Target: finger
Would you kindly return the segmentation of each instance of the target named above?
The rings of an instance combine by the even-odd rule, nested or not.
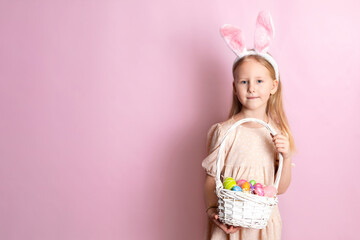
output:
[[[273,141],[279,140],[280,139],[284,139],[280,137],[282,136],[276,135],[277,136],[273,137]]]
[[[226,234],[230,234],[230,232],[228,226],[224,224],[220,223],[219,226]]]
[[[234,233],[234,227],[232,226],[231,225],[228,229],[229,234]]]
[[[273,142],[276,144],[289,144],[289,141],[285,139],[279,139]]]
[[[239,230],[237,230],[233,227],[230,232],[233,233],[237,232]]]
[[[222,224],[218,219],[218,215],[213,216],[213,219],[212,220],[218,225]]]
[[[219,216],[216,214],[214,217],[213,222],[221,229],[226,233],[229,234],[228,226],[218,220]]]
[[[235,233],[240,230],[240,227],[233,227],[231,231],[231,233]]]
[[[278,152],[283,154],[287,153],[286,149],[282,148],[281,148],[277,150]]]
[[[287,142],[290,141],[285,137],[280,137],[274,140],[280,141]]]
[[[226,234],[229,234],[229,232],[225,225],[221,224],[218,224],[218,227],[223,230]]]
[[[274,137],[275,141],[276,139],[280,139],[287,140],[287,137],[283,135],[279,134],[278,134]]]
[[[235,227],[231,225],[226,225],[227,227],[227,232],[230,233],[234,233],[239,230]]]
[[[282,139],[277,139],[273,141],[275,144],[282,143],[286,143],[286,141]]]
[[[284,143],[283,142],[283,141],[278,139],[274,141],[273,140],[274,144]]]
[[[224,231],[227,231],[227,227],[222,223],[218,220],[217,219],[213,219],[213,222],[220,228]]]
[[[275,149],[279,152],[283,152],[288,148],[282,147],[278,147]]]

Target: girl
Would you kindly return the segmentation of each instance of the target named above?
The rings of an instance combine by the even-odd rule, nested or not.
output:
[[[221,174],[222,178],[231,177],[237,179],[253,179],[266,185],[273,185],[276,175],[278,160],[278,152],[282,154],[284,162],[281,178],[278,189],[278,195],[286,192],[291,180],[291,159],[295,149],[294,142],[282,104],[281,83],[277,64],[267,50],[274,33],[271,17],[268,11],[259,12],[257,20],[255,35],[255,50],[249,50],[245,49],[244,40],[241,34],[241,29],[228,25],[222,26],[221,33],[229,47],[234,51],[237,56],[232,69],[233,77],[233,103],[228,120],[212,125],[208,131],[207,140],[208,156],[203,160],[202,165],[206,172],[205,191],[205,198],[206,212],[208,216],[207,239],[218,240],[222,239],[243,240],[253,240],[258,239],[277,240],[281,239],[281,230],[282,224],[278,206],[274,207],[266,229],[262,230],[229,226],[220,222],[217,210],[217,198],[215,191],[216,161],[220,143],[228,129],[236,122],[244,118],[256,118],[264,121],[273,127],[278,134],[273,137],[266,128],[254,122],[248,122],[238,126],[236,130],[231,132],[226,142]]]

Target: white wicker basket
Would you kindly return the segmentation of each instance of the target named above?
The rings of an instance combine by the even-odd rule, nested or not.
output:
[[[278,201],[277,196],[271,198],[263,196],[224,189],[220,177],[220,161],[225,144],[230,132],[232,131],[241,124],[248,122],[256,122],[265,126],[274,136],[277,133],[268,124],[261,120],[254,118],[246,118],[241,120],[240,120],[233,124],[226,133],[220,145],[217,158],[216,167],[216,192],[218,199],[218,206],[219,220],[225,224],[247,228],[262,229],[266,227],[272,211],[272,208],[277,205]],[[277,190],[280,181],[283,164],[283,157],[279,152],[279,167],[274,185]]]

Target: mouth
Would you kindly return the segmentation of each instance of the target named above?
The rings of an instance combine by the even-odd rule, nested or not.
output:
[[[247,97],[247,99],[257,99],[259,97]]]

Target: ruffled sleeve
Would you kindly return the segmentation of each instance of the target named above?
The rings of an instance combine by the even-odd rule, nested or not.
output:
[[[212,125],[208,131],[207,136],[207,156],[202,162],[202,166],[205,170],[207,174],[215,177],[216,175],[216,163],[218,151],[220,146],[223,135],[221,129],[221,124],[219,123],[215,123],[217,124]]]

